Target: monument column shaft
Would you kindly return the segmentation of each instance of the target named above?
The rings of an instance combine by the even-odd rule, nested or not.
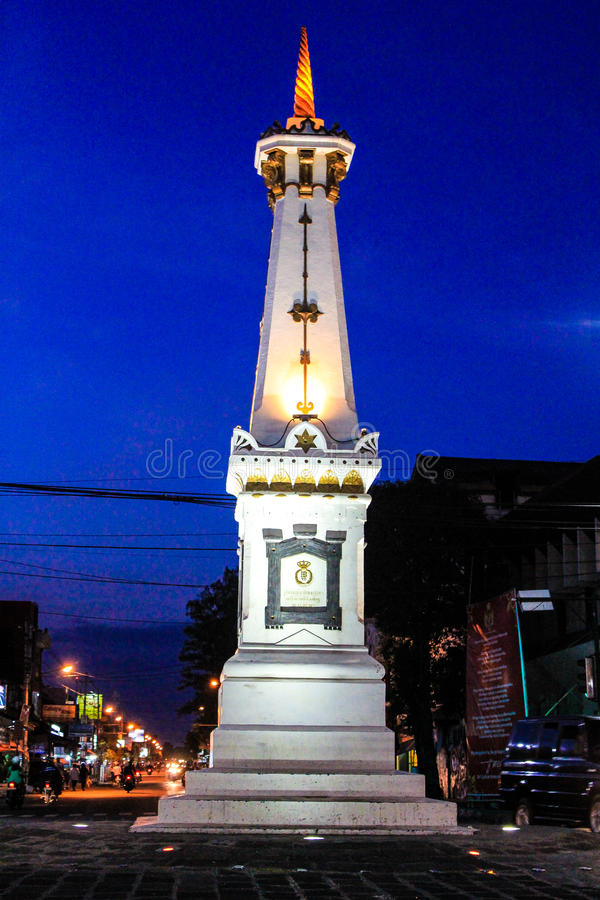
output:
[[[311,196],[302,196],[296,183],[286,185],[285,195],[275,201],[267,283],[250,428],[250,432],[260,445],[272,445],[280,437],[291,418],[299,413],[298,402],[303,400],[303,368],[301,364],[302,332],[289,314],[295,303],[303,300],[303,228],[301,221],[305,206],[312,223],[307,228],[308,249],[306,289],[308,302],[316,304],[320,314],[317,321],[308,325],[308,347],[310,351],[310,364],[306,368],[308,401],[313,404],[311,412],[324,422],[330,434],[344,442],[357,437],[357,423],[344,304],[334,205],[328,198],[325,185],[313,184]],[[296,156],[296,146],[289,149]]]

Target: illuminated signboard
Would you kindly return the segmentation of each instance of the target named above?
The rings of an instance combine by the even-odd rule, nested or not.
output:
[[[97,720],[102,718],[103,694],[90,693],[77,696],[77,705],[80,718],[85,718]]]
[[[7,689],[7,684],[0,684],[0,709],[6,709]]]

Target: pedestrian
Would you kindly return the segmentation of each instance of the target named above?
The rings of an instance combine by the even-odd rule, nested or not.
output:
[[[85,791],[88,777],[89,775],[89,770],[84,760],[80,765],[79,774],[81,787],[82,791]]]
[[[67,778],[66,777],[66,773],[64,765],[61,761],[57,761],[56,764],[61,777],[61,787],[65,787]]]
[[[76,786],[79,780],[80,775],[79,774],[78,768],[75,762],[73,762],[70,770],[69,777],[72,792],[76,790]]]

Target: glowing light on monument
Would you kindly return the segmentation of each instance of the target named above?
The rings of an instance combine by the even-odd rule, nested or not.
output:
[[[303,373],[300,371],[293,375],[285,382],[282,393],[282,399],[286,413],[291,418],[300,414],[298,406],[303,396]],[[312,403],[312,407],[310,415],[321,416],[325,407],[326,393],[324,385],[310,373],[308,380],[307,397],[309,404]]]

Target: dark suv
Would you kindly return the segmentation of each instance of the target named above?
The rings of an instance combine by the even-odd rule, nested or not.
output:
[[[543,718],[529,718],[518,721],[513,730],[502,766],[500,794],[506,806],[513,811],[515,824],[522,826],[532,824],[535,818],[569,822],[585,822],[594,833],[600,833],[600,717],[580,716],[548,716]]]

